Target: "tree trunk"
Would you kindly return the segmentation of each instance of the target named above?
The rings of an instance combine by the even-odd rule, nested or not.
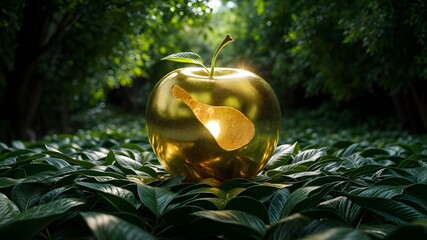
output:
[[[414,114],[414,115],[419,117],[421,125],[420,128],[421,132],[426,133],[427,131],[427,99],[424,92],[427,88],[427,81],[425,80],[417,80],[419,81],[409,82],[409,88],[414,101],[415,106],[417,111],[415,112],[418,114]]]
[[[414,101],[415,96],[413,94],[403,93],[399,93],[391,96],[394,104],[397,119],[399,123],[401,128],[408,130],[413,133],[425,133],[426,129],[423,123],[421,114],[426,114],[427,108],[421,109],[423,103]]]
[[[34,136],[33,124],[42,93],[43,85],[43,78],[38,71],[38,64],[42,51],[42,42],[46,33],[46,29],[52,16],[51,6],[43,1],[31,0],[25,3],[24,15],[21,29],[18,35],[18,44],[15,52],[15,56],[11,71],[5,77],[6,82],[5,89],[7,102],[4,107],[6,112],[10,114],[7,115],[8,126],[11,133],[10,138],[24,139],[31,140]]]

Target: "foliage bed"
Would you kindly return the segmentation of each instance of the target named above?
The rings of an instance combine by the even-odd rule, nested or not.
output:
[[[427,143],[425,138],[406,135],[397,131],[391,132],[372,131],[360,136],[349,130],[325,133],[320,128],[290,131],[291,136],[284,135],[271,160],[259,176],[252,180],[236,179],[220,182],[214,179],[206,179],[197,183],[185,182],[182,177],[170,177],[161,166],[152,151],[139,121],[126,126],[116,123],[94,127],[92,131],[82,131],[74,135],[52,135],[36,143],[15,141],[10,145],[0,143],[0,238],[29,239],[248,239],[422,239],[427,237]]]

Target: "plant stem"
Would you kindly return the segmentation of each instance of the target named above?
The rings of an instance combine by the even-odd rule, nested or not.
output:
[[[211,62],[211,69],[210,73],[209,78],[212,78],[214,73],[214,70],[216,59],[220,51],[223,47],[229,43],[233,42],[235,40],[230,36],[232,35],[227,34],[223,40],[218,46],[217,49],[216,49]]]

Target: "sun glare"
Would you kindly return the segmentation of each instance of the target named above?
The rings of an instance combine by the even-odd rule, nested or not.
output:
[[[213,136],[216,140],[217,139],[221,130],[220,126],[218,122],[219,121],[213,120],[208,121],[205,125],[205,126]]]

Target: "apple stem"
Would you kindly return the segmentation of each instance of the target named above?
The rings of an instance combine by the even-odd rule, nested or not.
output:
[[[214,73],[214,70],[216,59],[221,49],[229,43],[233,42],[234,40],[231,36],[230,34],[227,34],[220,44],[218,45],[217,49],[216,49],[211,62],[211,69],[210,73],[209,78],[212,78]]]

